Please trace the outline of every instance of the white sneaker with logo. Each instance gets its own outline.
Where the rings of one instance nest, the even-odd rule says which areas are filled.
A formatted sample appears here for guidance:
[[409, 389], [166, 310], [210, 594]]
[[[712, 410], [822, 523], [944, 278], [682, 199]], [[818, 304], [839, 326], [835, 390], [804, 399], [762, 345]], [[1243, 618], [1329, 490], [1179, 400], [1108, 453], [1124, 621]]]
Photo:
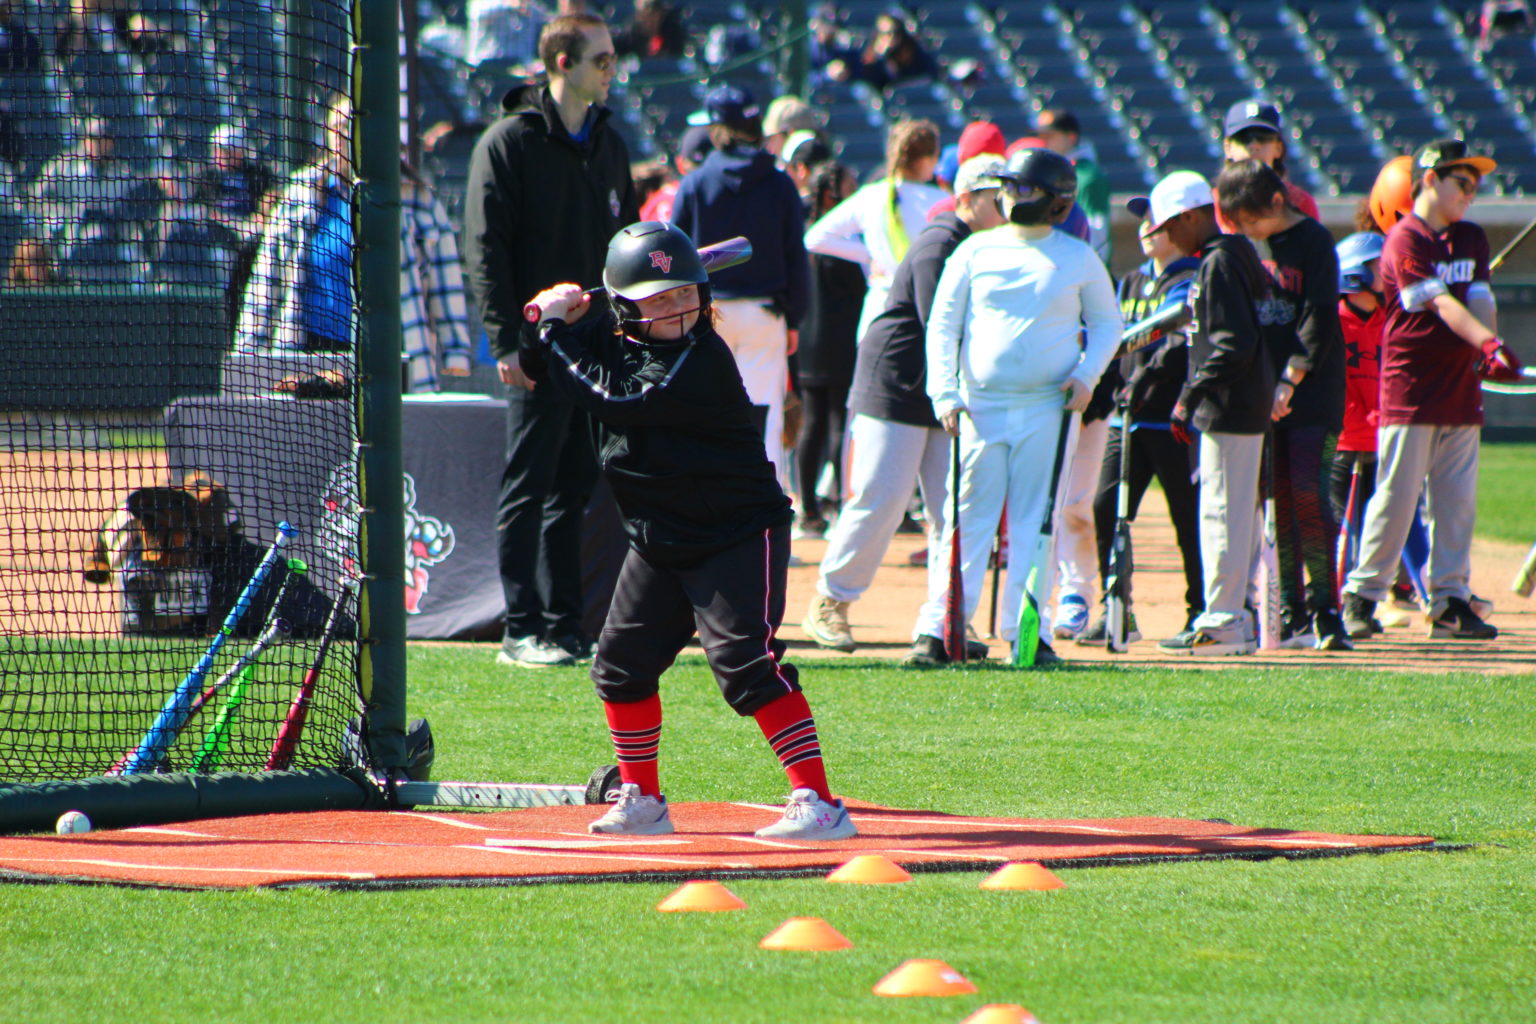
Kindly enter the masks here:
[[793, 789], [781, 820], [754, 833], [757, 837], [802, 840], [829, 840], [850, 838], [858, 833], [841, 800], [823, 801], [814, 790], [806, 788]]
[[590, 833], [632, 835], [661, 835], [674, 833], [674, 828], [664, 796], [643, 795], [637, 784], [625, 783], [621, 785], [617, 801], [603, 816], [587, 825]]

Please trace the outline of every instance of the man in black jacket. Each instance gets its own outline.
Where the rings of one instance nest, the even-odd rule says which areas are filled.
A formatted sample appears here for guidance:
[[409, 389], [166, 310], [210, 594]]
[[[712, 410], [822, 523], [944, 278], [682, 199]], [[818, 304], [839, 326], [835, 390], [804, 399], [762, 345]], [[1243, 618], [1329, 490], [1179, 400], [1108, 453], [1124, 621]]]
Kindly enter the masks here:
[[[859, 346], [849, 404], [852, 456], [848, 482], [850, 494], [830, 532], [817, 583], [817, 591], [801, 627], [820, 646], [850, 652], [856, 648], [847, 619], [847, 608], [869, 587], [917, 484], [922, 492], [931, 551], [939, 551], [949, 509], [947, 479], [952, 439], [940, 427], [926, 390], [926, 323], [943, 266], [956, 247], [972, 233], [1005, 223], [996, 202], [1003, 160], [985, 153], [966, 162], [956, 175], [956, 212], [939, 214], [917, 237], [893, 277], [887, 309], [874, 319]], [[942, 594], [949, 583], [943, 558], [929, 560], [929, 594]], [[978, 641], [967, 657], [984, 658], [986, 647]]]
[[1215, 655], [1252, 654], [1256, 649], [1256, 624], [1247, 608], [1248, 587], [1257, 550], [1259, 478], [1263, 441], [1269, 428], [1276, 374], [1265, 353], [1255, 302], [1267, 292], [1266, 275], [1251, 242], [1241, 235], [1223, 235], [1216, 224], [1213, 192], [1204, 178], [1191, 171], [1177, 171], [1162, 179], [1150, 195], [1150, 219], [1180, 251], [1200, 259], [1200, 267], [1190, 291], [1189, 376], [1170, 416], [1174, 437], [1187, 442], [1191, 424], [1199, 430], [1200, 538], [1206, 607], [1189, 629], [1158, 645], [1165, 653]]
[[599, 17], [584, 14], [557, 16], [542, 31], [538, 50], [550, 76], [547, 84], [515, 88], [502, 100], [506, 115], [485, 132], [473, 152], [467, 188], [464, 253], [467, 278], [480, 308], [502, 381], [508, 385], [508, 446], [497, 515], [499, 566], [507, 605], [505, 634], [498, 662], [530, 667], [570, 664], [590, 651], [590, 642], [581, 632], [582, 598], [580, 556], [581, 519], [597, 477], [589, 417], [550, 389], [535, 387], [516, 363], [520, 342], [534, 337], [535, 326], [524, 321], [523, 306], [534, 294], [558, 282], [594, 284], [600, 279], [608, 240], [619, 227], [638, 219], [638, 197], [631, 178], [629, 152], [602, 105], [615, 72], [615, 54], [609, 31]]

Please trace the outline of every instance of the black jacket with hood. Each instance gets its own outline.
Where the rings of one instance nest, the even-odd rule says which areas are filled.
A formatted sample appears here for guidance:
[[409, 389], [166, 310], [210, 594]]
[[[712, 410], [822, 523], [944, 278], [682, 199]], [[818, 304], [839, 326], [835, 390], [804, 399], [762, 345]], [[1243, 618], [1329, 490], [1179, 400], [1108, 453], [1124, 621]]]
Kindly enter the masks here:
[[1190, 291], [1189, 302], [1193, 317], [1188, 327], [1190, 371], [1179, 400], [1191, 422], [1201, 431], [1235, 434], [1265, 434], [1270, 428], [1276, 379], [1275, 366], [1267, 354], [1256, 303], [1267, 293], [1268, 277], [1251, 242], [1242, 235], [1214, 235], [1197, 254], [1201, 263]]
[[609, 109], [596, 104], [590, 108], [585, 139], [579, 142], [564, 129], [546, 84], [539, 83], [510, 90], [503, 100], [504, 116], [485, 131], [475, 146], [471, 161], [464, 210], [464, 262], [466, 278], [480, 310], [493, 355], [498, 359], [514, 355], [522, 343], [534, 343], [537, 326], [524, 322], [522, 306], [538, 292], [557, 283], [571, 282], [590, 287], [600, 284], [608, 242], [616, 231], [638, 219], [638, 196], [631, 176], [628, 146], [609, 122]]

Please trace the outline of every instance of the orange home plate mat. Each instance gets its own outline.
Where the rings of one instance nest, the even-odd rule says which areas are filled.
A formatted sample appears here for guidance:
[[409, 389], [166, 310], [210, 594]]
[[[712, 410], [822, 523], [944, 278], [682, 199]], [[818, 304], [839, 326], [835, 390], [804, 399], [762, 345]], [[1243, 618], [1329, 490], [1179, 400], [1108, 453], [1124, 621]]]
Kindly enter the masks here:
[[361, 888], [790, 876], [824, 874], [857, 854], [879, 853], [912, 871], [957, 870], [991, 871], [1007, 861], [1037, 861], [1056, 867], [1171, 859], [1299, 857], [1433, 847], [1432, 837], [1339, 835], [1163, 818], [1063, 820], [986, 818], [894, 809], [848, 800], [860, 836], [850, 840], [816, 843], [761, 839], [751, 833], [778, 818], [780, 806], [742, 803], [673, 804], [674, 835], [649, 837], [598, 836], [585, 832], [598, 807], [564, 806], [486, 813], [344, 811], [227, 818], [62, 836], [0, 837], [0, 880], [102, 882], [128, 885], [203, 888], [304, 885]]

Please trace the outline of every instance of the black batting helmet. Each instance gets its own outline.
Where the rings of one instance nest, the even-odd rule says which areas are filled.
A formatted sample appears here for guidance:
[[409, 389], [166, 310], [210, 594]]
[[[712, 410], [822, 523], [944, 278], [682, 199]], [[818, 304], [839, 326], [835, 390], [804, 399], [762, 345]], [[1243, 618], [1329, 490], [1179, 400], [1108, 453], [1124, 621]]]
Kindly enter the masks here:
[[627, 226], [615, 234], [609, 243], [603, 274], [604, 285], [611, 296], [635, 302], [687, 284], [704, 285], [709, 280], [694, 244], [684, 231], [674, 225], [651, 221], [642, 221]]
[[1009, 156], [1003, 169], [998, 175], [1004, 192], [1017, 203], [1019, 197], [1037, 188], [1048, 195], [1046, 200], [1028, 204], [1030, 215], [1025, 222], [1056, 222], [1070, 210], [1075, 201], [1078, 184], [1076, 169], [1068, 158], [1050, 149], [1029, 147], [1019, 149]]

